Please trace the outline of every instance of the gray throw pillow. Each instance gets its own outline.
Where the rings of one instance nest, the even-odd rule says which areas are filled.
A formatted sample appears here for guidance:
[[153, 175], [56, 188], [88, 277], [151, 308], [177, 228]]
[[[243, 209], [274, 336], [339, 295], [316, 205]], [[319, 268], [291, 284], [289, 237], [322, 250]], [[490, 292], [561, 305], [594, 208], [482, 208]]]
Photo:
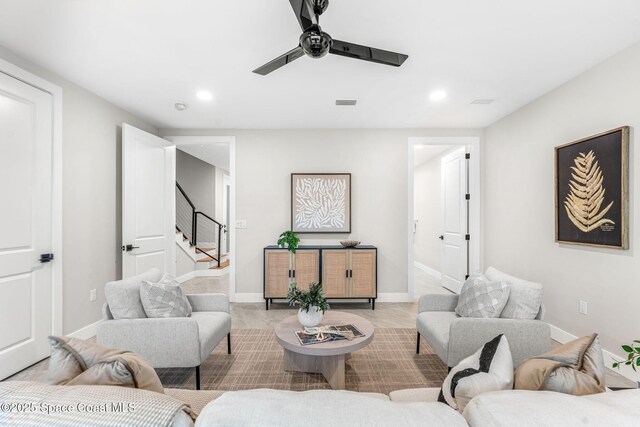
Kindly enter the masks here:
[[541, 307], [543, 295], [543, 287], [540, 283], [530, 282], [504, 273], [490, 266], [485, 273], [486, 277], [492, 281], [503, 281], [508, 283], [511, 287], [509, 298], [505, 307], [500, 316], [501, 318], [520, 319], [525, 319], [532, 320], [536, 318]]
[[467, 279], [463, 285], [455, 312], [462, 317], [491, 318], [499, 318], [509, 298], [510, 289], [506, 282], [498, 281], [489, 281], [486, 277], [481, 274], [474, 274]]
[[108, 282], [105, 286], [105, 294], [109, 309], [114, 319], [124, 319], [147, 318], [146, 314], [140, 298], [140, 284], [145, 280], [156, 282], [161, 279], [162, 274], [157, 268], [153, 268], [139, 275], [117, 281]]
[[172, 276], [165, 274], [157, 284], [149, 281], [143, 281], [140, 287], [140, 298], [147, 317], [152, 318], [189, 317], [192, 313], [192, 308], [179, 283]]

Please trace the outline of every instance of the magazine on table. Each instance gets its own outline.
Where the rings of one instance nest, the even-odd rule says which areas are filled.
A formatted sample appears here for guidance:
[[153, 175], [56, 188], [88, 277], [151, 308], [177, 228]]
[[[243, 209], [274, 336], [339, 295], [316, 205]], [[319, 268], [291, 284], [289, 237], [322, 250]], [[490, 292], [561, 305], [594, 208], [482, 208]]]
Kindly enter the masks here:
[[365, 335], [358, 328], [351, 324], [347, 324], [343, 325], [336, 325], [308, 328], [302, 331], [296, 331], [295, 333], [301, 345], [308, 345], [334, 341], [364, 337]]

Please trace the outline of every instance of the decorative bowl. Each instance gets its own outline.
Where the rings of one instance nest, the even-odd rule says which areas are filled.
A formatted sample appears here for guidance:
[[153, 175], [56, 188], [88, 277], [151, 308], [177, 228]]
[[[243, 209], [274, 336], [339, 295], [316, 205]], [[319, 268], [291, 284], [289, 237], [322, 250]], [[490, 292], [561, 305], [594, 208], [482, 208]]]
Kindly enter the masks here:
[[345, 240], [347, 241], [343, 241], [339, 242], [345, 247], [354, 247], [360, 244], [361, 243], [360, 241], [352, 240]]

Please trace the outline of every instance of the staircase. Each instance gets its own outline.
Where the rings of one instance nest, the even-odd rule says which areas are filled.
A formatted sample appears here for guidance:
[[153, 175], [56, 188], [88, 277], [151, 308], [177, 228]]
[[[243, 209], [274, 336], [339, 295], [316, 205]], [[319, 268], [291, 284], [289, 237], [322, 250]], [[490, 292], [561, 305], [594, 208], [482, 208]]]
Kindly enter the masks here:
[[216, 276], [225, 273], [230, 262], [226, 254], [218, 250], [221, 244], [223, 235], [226, 231], [226, 226], [217, 221], [205, 213], [198, 210], [181, 186], [176, 181], [176, 243], [196, 264], [196, 273], [205, 273], [196, 275]]

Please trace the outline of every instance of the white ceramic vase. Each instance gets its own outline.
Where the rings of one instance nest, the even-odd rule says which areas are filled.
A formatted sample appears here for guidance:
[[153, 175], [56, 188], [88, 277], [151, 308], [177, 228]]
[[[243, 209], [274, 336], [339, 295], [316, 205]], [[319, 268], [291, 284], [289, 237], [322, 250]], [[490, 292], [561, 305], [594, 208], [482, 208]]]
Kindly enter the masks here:
[[298, 312], [298, 319], [301, 324], [305, 327], [314, 327], [321, 323], [323, 316], [323, 311], [316, 306], [310, 306], [308, 312], [300, 308]]

